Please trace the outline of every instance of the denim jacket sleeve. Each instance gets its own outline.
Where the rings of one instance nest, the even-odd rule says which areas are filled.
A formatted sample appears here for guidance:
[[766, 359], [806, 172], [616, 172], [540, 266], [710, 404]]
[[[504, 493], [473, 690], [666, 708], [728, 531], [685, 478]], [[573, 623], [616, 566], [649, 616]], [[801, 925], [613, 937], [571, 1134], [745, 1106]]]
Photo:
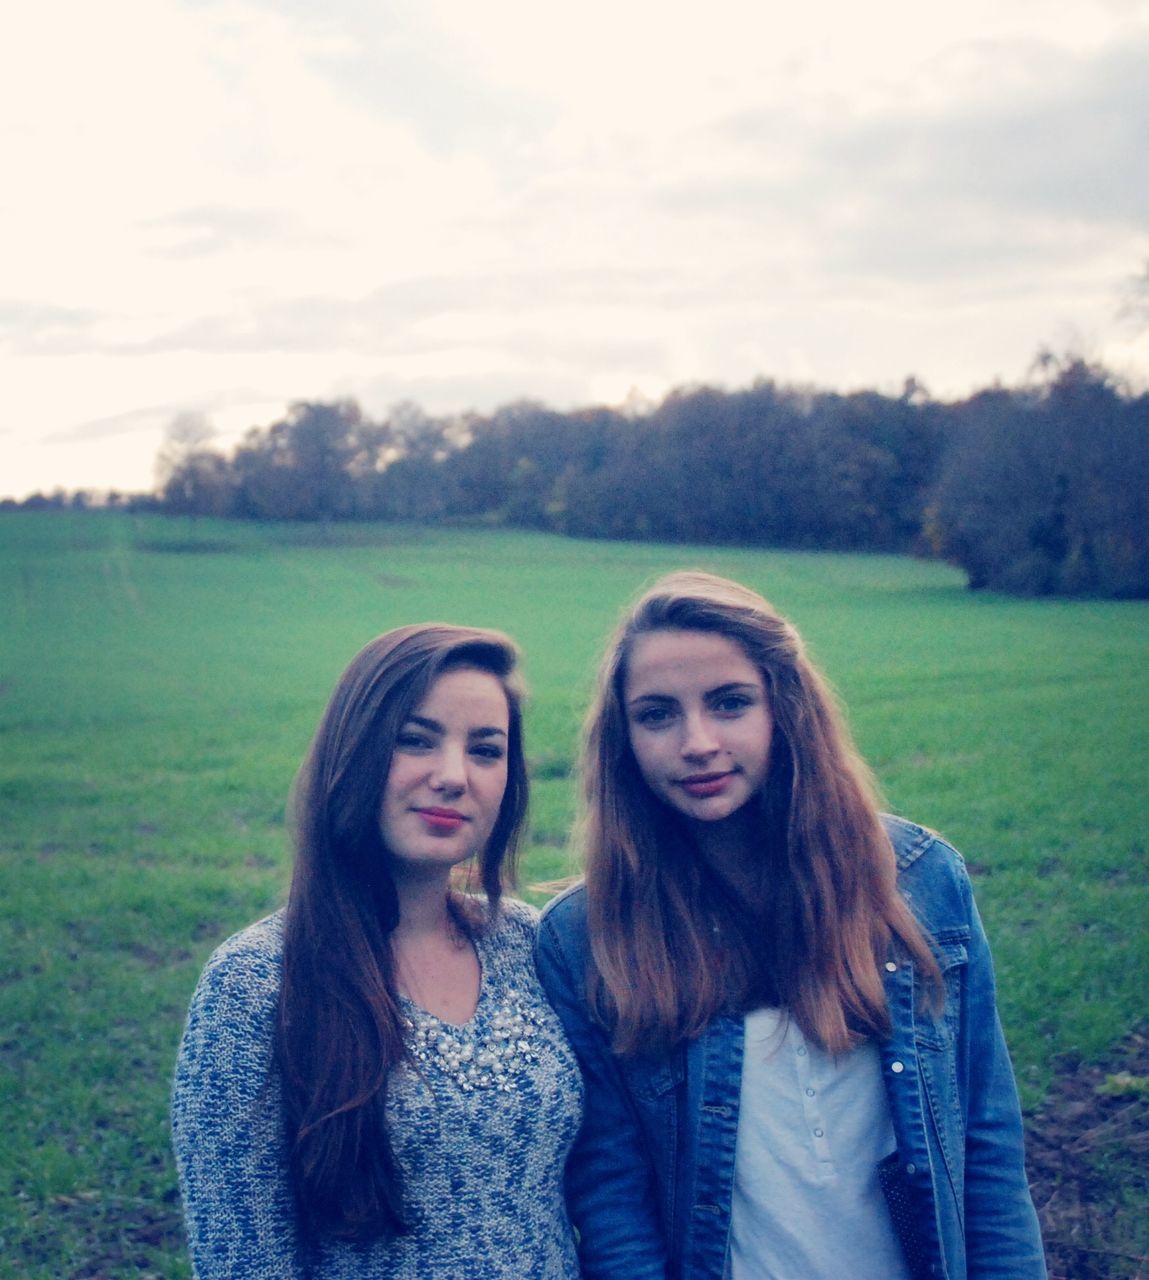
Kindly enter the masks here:
[[538, 975], [577, 1055], [584, 1078], [585, 1104], [583, 1123], [567, 1162], [566, 1181], [569, 1213], [579, 1234], [579, 1254], [584, 1280], [666, 1280], [666, 1252], [657, 1210], [657, 1190], [645, 1138], [616, 1058], [611, 1054], [604, 1030], [590, 1017], [586, 997], [586, 975], [589, 956], [583, 890], [577, 886], [550, 904], [543, 914], [535, 944]]
[[[905, 975], [893, 975], [887, 985], [896, 1030], [886, 1055], [916, 1056], [922, 1093], [925, 1148], [918, 1148], [899, 1087], [910, 1084], [907, 1074], [899, 1077], [890, 1102], [906, 1157], [917, 1162], [917, 1177], [931, 1185], [943, 1274], [956, 1280], [1044, 1280], [1046, 1272], [1039, 1228], [1026, 1177], [1022, 1116], [1012, 1068], [997, 1011], [993, 962], [963, 859], [951, 846], [931, 832], [898, 819], [887, 820], [899, 857], [899, 887], [931, 939], [943, 971], [946, 1003], [936, 1018], [922, 1010], [907, 1015], [916, 1025], [915, 1035], [905, 1040], [906, 1001], [892, 994]], [[933, 1173], [926, 1175], [920, 1155]]]
[[970, 1280], [1044, 1280], [1046, 1269], [1038, 1222], [1029, 1191], [1025, 1169], [1023, 1125], [1015, 1081], [997, 1011], [993, 968], [987, 940], [963, 865], [960, 878], [967, 900], [971, 931], [960, 1044], [968, 1084], [964, 1194], [965, 1206], [967, 1274]]

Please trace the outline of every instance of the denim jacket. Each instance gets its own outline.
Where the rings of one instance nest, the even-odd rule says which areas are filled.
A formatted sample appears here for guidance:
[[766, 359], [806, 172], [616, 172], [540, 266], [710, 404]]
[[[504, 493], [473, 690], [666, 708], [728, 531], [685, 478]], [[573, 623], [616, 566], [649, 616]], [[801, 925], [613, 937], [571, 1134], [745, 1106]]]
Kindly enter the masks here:
[[[899, 890], [931, 940], [945, 981], [945, 1007], [936, 1015], [918, 1007], [918, 978], [906, 954], [897, 947], [885, 963], [885, 984], [893, 1030], [878, 1044], [897, 1148], [879, 1167], [879, 1176], [912, 1275], [943, 1280], [1038, 1280], [1046, 1275], [1040, 1234], [1025, 1175], [1021, 1115], [1013, 1074], [997, 1014], [991, 957], [961, 855], [935, 834], [898, 818], [885, 819], [897, 858]], [[584, 887], [578, 884], [545, 908], [536, 946], [539, 974], [579, 1057], [587, 1088], [583, 1127], [567, 1164], [567, 1194], [579, 1235], [583, 1277], [619, 1280], [721, 1280], [726, 1265], [739, 1112], [744, 1025], [740, 1016], [717, 1016], [702, 1035], [667, 1054], [624, 1058], [611, 1054], [605, 1033], [586, 1008], [586, 976], [590, 959]]]

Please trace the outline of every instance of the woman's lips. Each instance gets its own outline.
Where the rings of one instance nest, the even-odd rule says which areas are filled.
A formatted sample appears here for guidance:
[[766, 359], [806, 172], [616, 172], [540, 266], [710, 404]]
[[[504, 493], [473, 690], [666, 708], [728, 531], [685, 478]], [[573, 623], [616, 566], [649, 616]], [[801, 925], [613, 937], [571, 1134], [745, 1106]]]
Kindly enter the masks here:
[[419, 817], [433, 830], [439, 832], [453, 832], [459, 829], [467, 819], [464, 815], [455, 810], [431, 807], [414, 809]]
[[695, 798], [707, 798], [723, 793], [734, 775], [732, 771], [695, 775], [680, 780], [678, 784], [686, 793]]

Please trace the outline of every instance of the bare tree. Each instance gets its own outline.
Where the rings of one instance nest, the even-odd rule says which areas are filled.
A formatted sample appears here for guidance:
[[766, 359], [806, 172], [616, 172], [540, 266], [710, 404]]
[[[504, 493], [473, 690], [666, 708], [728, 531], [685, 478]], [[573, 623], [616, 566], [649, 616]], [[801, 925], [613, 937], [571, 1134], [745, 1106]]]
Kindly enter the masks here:
[[1141, 270], [1127, 281], [1119, 314], [1122, 319], [1130, 321], [1137, 333], [1149, 327], [1149, 259]]
[[177, 414], [169, 423], [164, 435], [164, 440], [155, 462], [156, 491], [162, 493], [172, 479], [194, 455], [209, 451], [216, 436], [215, 429], [207, 415], [197, 411], [184, 411]]

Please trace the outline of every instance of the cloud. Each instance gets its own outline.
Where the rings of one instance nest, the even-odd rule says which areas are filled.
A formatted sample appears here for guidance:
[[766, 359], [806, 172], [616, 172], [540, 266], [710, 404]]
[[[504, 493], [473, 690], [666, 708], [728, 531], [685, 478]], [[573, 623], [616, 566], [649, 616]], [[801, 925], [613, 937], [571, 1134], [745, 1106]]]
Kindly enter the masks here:
[[824, 268], [858, 269], [872, 275], [945, 279], [975, 271], [984, 283], [1012, 265], [1015, 275], [1089, 255], [1116, 234], [1126, 238], [1149, 225], [1149, 166], [1134, 161], [1149, 143], [1143, 122], [1149, 117], [1149, 33], [1142, 32], [1076, 55], [1041, 43], [971, 45], [952, 51], [934, 67], [933, 101], [904, 101], [880, 112], [828, 121], [808, 107], [783, 120], [776, 112], [746, 112], [722, 121], [715, 134], [744, 152], [757, 149], [767, 160], [732, 167], [731, 175], [700, 183], [680, 182], [659, 191], [658, 199], [669, 208], [754, 222], [792, 219], [803, 209]]
[[308, 231], [292, 213], [278, 209], [221, 205], [205, 205], [184, 209], [143, 220], [138, 224], [147, 237], [155, 242], [145, 252], [180, 259], [205, 257], [223, 253], [236, 253], [253, 248], [265, 249], [270, 245], [293, 248], [321, 243], [323, 238]]
[[450, 276], [415, 277], [389, 284], [358, 297], [302, 296], [281, 298], [206, 315], [164, 332], [132, 342], [110, 341], [100, 349], [120, 355], [188, 351], [220, 354], [269, 351], [354, 352], [382, 357], [423, 352], [468, 341], [530, 341], [531, 325], [522, 323], [525, 315], [567, 310], [687, 305], [693, 296], [673, 272], [626, 268], [618, 270], [480, 271]]
[[93, 331], [99, 316], [94, 310], [18, 300], [0, 300], [0, 345], [7, 345], [13, 352], [22, 354], [63, 353], [86, 349], [91, 345]]
[[[932, 116], [909, 113], [832, 136], [821, 157], [825, 168], [850, 166], [864, 182], [874, 183], [899, 200], [916, 191], [927, 192], [936, 206], [952, 201], [1112, 226], [1143, 226], [1149, 218], [1149, 166], [1129, 162], [1149, 145], [1144, 121], [1149, 117], [1149, 34], [1108, 46], [1092, 56], [1066, 54], [1038, 46], [987, 49], [983, 67], [985, 88], [980, 96]], [[1020, 73], [1021, 87], [1010, 84]]]
[[128, 435], [151, 432], [159, 422], [167, 420], [186, 410], [186, 405], [174, 404], [156, 405], [131, 410], [74, 424], [65, 429], [44, 435], [42, 439], [45, 444], [62, 445], [112, 439]]
[[[113, 414], [85, 420], [40, 436], [45, 444], [60, 445], [106, 441], [133, 436], [153, 436], [158, 428], [185, 414], [198, 414], [213, 420], [220, 416], [233, 420], [243, 420], [247, 410], [278, 411], [281, 401], [247, 388], [210, 392], [195, 398], [152, 404]], [[249, 420], [260, 415], [250, 414]]]
[[[478, 151], [498, 156], [502, 164], [513, 166], [516, 152], [541, 138], [557, 119], [558, 109], [541, 94], [526, 94], [482, 73], [466, 44], [434, 20], [433, 6], [407, 3], [383, 7], [373, 4], [347, 6], [340, 11], [337, 24], [307, 1], [293, 0], [289, 8], [303, 24], [331, 36], [314, 42], [310, 63], [344, 99], [370, 114], [403, 121], [431, 154], [444, 156], [463, 151]], [[275, 10], [282, 11], [281, 0], [267, 0]]]

